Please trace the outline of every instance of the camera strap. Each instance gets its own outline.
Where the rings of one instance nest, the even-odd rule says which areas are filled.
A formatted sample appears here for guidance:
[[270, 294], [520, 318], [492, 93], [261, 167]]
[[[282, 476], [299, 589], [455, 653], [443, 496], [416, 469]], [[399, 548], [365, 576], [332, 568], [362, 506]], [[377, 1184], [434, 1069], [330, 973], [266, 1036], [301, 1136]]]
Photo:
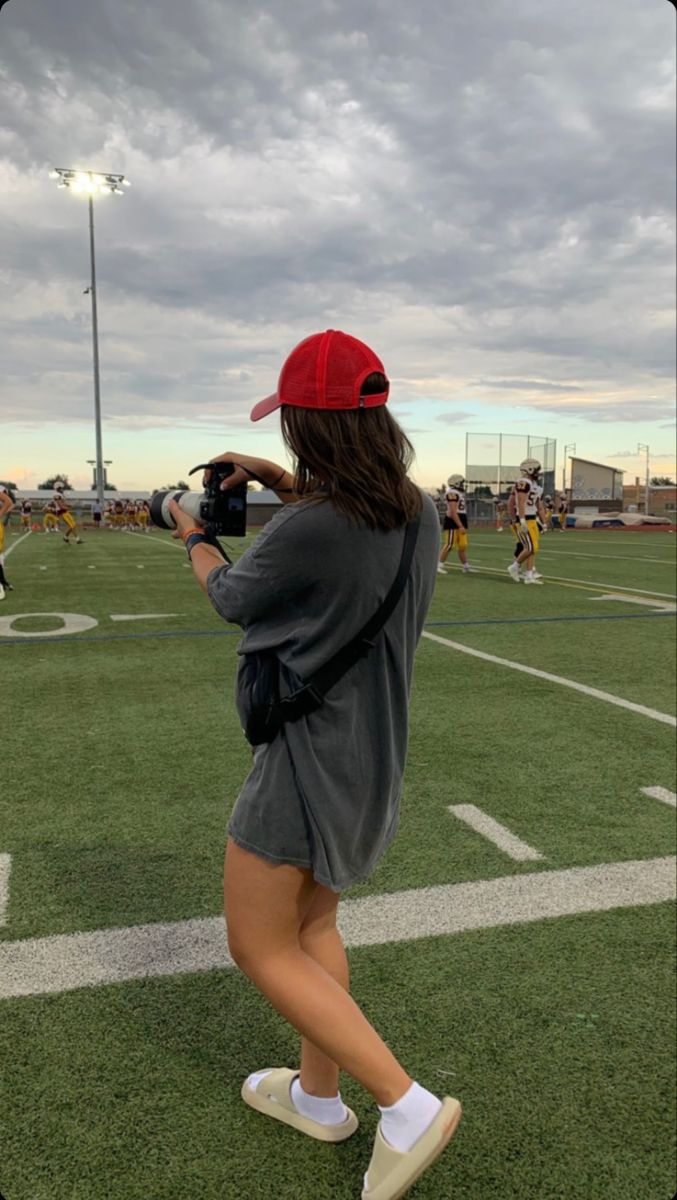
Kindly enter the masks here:
[[234, 463], [233, 465], [237, 466], [247, 474], [251, 478], [262, 485], [266, 489], [275, 491], [279, 494], [292, 494], [293, 490], [289, 488], [283, 489], [276, 488], [276, 485], [284, 476], [287, 472], [283, 470], [277, 481], [272, 484], [268, 483], [258, 475], [242, 464], [240, 463]]
[[273, 710], [282, 722], [295, 720], [320, 707], [326, 694], [359, 659], [367, 655], [375, 643], [374, 639], [393, 612], [401, 596], [409, 574], [420, 527], [420, 517], [416, 517], [406, 527], [400, 564], [394, 581], [379, 608], [350, 642], [334, 654], [324, 666], [320, 668], [298, 689], [273, 705]]

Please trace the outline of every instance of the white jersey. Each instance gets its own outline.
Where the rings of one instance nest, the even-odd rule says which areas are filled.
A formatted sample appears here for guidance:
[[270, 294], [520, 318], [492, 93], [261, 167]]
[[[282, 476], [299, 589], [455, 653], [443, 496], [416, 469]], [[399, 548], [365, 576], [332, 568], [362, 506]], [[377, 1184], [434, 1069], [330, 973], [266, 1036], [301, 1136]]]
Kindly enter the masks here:
[[445, 494], [446, 508], [446, 516], [451, 517], [452, 515], [450, 507], [452, 503], [457, 503], [457, 512], [461, 515], [466, 515], [466, 497], [464, 492], [456, 488], [449, 488]]
[[[525, 475], [516, 481], [514, 487], [515, 493], [523, 493], [525, 496], [525, 517], [528, 519], [536, 519], [538, 512], [538, 505], [542, 498], [544, 488], [537, 481], [529, 476]], [[517, 510], [517, 517], [519, 517], [519, 507]]]

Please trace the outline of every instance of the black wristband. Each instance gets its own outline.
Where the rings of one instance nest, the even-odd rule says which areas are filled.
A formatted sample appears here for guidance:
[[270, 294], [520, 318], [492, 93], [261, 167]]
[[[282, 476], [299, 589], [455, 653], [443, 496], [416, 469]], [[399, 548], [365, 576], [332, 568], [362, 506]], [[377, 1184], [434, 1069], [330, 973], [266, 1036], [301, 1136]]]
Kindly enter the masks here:
[[201, 533], [193, 533], [188, 537], [184, 543], [190, 560], [192, 551], [197, 544], [204, 543], [212, 545], [214, 544], [212, 539], [208, 535]]

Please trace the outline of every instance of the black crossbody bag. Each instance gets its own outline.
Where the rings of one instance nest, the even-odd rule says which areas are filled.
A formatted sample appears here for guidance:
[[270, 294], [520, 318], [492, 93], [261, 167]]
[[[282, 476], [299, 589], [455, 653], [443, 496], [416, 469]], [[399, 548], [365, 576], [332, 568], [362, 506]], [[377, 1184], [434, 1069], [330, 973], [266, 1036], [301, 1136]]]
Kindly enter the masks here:
[[377, 611], [350, 642], [334, 654], [330, 660], [291, 694], [279, 697], [279, 661], [273, 651], [246, 653], [242, 658], [238, 672], [237, 705], [246, 738], [252, 746], [272, 742], [284, 723], [294, 721], [318, 709], [329, 691], [358, 660], [367, 655], [374, 645], [374, 639], [394, 610], [407, 581], [420, 526], [420, 516], [407, 525], [398, 572], [390, 589]]

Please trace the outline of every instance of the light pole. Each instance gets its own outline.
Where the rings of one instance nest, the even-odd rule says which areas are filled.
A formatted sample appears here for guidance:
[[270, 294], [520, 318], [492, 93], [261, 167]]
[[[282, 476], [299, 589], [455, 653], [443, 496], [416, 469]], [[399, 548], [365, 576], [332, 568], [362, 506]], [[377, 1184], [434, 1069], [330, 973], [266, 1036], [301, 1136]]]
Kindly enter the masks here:
[[566, 493], [566, 464], [568, 451], [576, 452], [576, 444], [569, 444], [564, 446], [564, 456], [562, 472], [562, 487], [563, 493]]
[[99, 503], [103, 506], [104, 500], [104, 474], [102, 440], [99, 364], [97, 300], [96, 285], [94, 229], [94, 212], [93, 199], [95, 194], [103, 195], [108, 193], [123, 194], [123, 186], [129, 186], [129, 182], [123, 175], [65, 168], [54, 168], [50, 173], [50, 177], [57, 179], [59, 188], [67, 188], [76, 193], [85, 193], [88, 197], [90, 254], [90, 285], [85, 291], [91, 295], [95, 417], [96, 459], [96, 490]]
[[650, 486], [649, 482], [650, 476], [650, 448], [648, 444], [638, 443], [637, 448], [638, 453], [643, 450], [646, 456], [645, 469], [645, 502], [644, 507], [645, 515], [649, 515], [649, 496]]

